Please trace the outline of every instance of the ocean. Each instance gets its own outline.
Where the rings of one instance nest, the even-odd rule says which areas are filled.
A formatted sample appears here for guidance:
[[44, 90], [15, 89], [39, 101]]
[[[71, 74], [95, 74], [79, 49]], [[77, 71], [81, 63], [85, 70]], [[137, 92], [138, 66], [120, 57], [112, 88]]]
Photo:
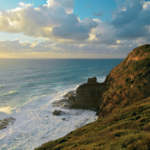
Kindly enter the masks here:
[[[13, 124], [2, 130], [0, 130], [0, 150], [32, 150], [37, 147], [49, 141], [57, 139], [64, 136], [77, 128], [94, 121], [97, 119], [96, 112], [88, 110], [80, 110], [74, 109], [70, 110], [64, 109], [57, 107], [53, 107], [52, 104], [55, 101], [61, 100], [66, 93], [70, 91], [74, 90], [80, 85], [87, 82], [88, 77], [97, 77], [98, 82], [103, 82], [111, 70], [124, 59], [0, 59], [0, 120], [11, 117], [15, 118], [16, 120]], [[56, 109], [65, 111], [67, 115], [55, 116], [51, 113]], [[62, 118], [66, 118], [66, 120], [62, 120]]]

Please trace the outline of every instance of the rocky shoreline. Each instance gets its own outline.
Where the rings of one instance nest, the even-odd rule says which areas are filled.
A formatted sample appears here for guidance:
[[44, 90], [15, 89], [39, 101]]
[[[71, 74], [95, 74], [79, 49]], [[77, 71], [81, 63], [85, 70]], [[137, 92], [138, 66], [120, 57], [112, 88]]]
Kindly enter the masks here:
[[[102, 83], [98, 83], [96, 77], [95, 77], [87, 79], [89, 80], [85, 83], [81, 85], [77, 88], [77, 90], [70, 91], [66, 94], [65, 94], [63, 99], [58, 101], [53, 102], [53, 107], [59, 107], [65, 109], [81, 109], [88, 110], [97, 111], [98, 109], [99, 104], [97, 103], [100, 95], [102, 94], [104, 88], [104, 84]], [[52, 114], [57, 116], [61, 115], [65, 115], [65, 112], [64, 112], [60, 110], [55, 109]]]

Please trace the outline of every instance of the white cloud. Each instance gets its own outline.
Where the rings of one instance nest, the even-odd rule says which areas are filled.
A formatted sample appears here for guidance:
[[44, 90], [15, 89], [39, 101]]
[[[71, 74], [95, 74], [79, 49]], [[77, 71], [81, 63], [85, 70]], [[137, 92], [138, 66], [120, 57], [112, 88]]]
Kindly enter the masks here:
[[[125, 0], [118, 4], [112, 15], [113, 15], [112, 21], [102, 22], [99, 18], [93, 19], [88, 17], [82, 20], [77, 15], [73, 14], [74, 0], [47, 0], [47, 2], [45, 5], [34, 8], [32, 3], [27, 4], [20, 2], [18, 7], [14, 9], [5, 11], [0, 10], [0, 31], [11, 33], [22, 33], [29, 37], [39, 37], [48, 40], [44, 42], [31, 42], [27, 41], [25, 42], [21, 42], [18, 40], [11, 41], [7, 40], [3, 41], [0, 41], [0, 51], [15, 52], [51, 52], [55, 53], [62, 52], [74, 53], [79, 52], [86, 53], [109, 54], [107, 53], [115, 54], [119, 53], [126, 54], [134, 48], [140, 44], [144, 44], [150, 42], [150, 1], [145, 2], [144, 0]], [[51, 42], [51, 40], [55, 42]]]
[[32, 42], [27, 41], [23, 42], [20, 42], [19, 39], [17, 39], [12, 41], [6, 40], [0, 41], [0, 52], [16, 52], [23, 53], [24, 51], [27, 52], [27, 51], [34, 52], [45, 52], [49, 51], [49, 52], [53, 51], [53, 46], [54, 42], [50, 41], [40, 42], [40, 43], [36, 41]]
[[29, 3], [27, 4], [26, 4], [22, 2], [21, 3], [20, 1], [19, 6], [24, 7], [30, 7], [34, 5], [34, 4]]
[[148, 2], [144, 2], [143, 5], [143, 9], [147, 10], [150, 9], [150, 1], [146, 1]]
[[36, 8], [30, 7], [33, 5], [31, 4], [26, 4], [22, 2], [19, 3], [20, 7], [19, 7], [15, 9], [0, 13], [0, 31], [2, 31], [12, 33], [22, 33], [27, 36], [34, 37], [41, 37], [51, 39], [66, 39], [79, 40], [83, 40], [88, 39], [92, 28], [95, 28], [98, 24], [90, 18], [86, 18], [82, 21], [80, 21], [78, 16], [74, 14], [69, 14], [73, 12], [74, 0], [47, 0], [47, 4], [40, 6]]

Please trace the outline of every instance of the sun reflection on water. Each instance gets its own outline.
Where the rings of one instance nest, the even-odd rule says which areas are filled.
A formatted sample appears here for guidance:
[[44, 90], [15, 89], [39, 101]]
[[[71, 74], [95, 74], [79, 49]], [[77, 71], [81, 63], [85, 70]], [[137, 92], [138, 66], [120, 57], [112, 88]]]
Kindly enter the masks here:
[[9, 106], [7, 107], [2, 107], [0, 108], [0, 112], [4, 112], [8, 114], [12, 113], [11, 112], [11, 107]]

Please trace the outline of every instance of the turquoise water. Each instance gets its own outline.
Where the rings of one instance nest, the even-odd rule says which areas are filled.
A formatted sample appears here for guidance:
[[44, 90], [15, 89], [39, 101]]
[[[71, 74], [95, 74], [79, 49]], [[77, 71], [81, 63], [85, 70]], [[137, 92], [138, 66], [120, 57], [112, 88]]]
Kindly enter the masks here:
[[[0, 149], [27, 149], [31, 150], [47, 141], [55, 139], [64, 135], [75, 128], [75, 124], [81, 124], [83, 125], [94, 120], [89, 120], [89, 122], [84, 122], [85, 118], [91, 115], [91, 118], [95, 116], [95, 112], [85, 111], [78, 111], [80, 115], [75, 115], [77, 110], [70, 111], [68, 110], [72, 117], [67, 123], [62, 122], [61, 117], [56, 117], [51, 114], [53, 110], [52, 103], [53, 101], [61, 99], [63, 95], [67, 92], [71, 90], [75, 90], [77, 86], [86, 82], [89, 77], [97, 77], [98, 82], [103, 82], [111, 70], [113, 68], [120, 63], [124, 59], [58, 59], [0, 59], [0, 120], [11, 116], [17, 119], [13, 126], [9, 126], [7, 129], [1, 130], [0, 139]], [[45, 119], [45, 115], [49, 117], [49, 119]], [[62, 127], [65, 129], [61, 131]], [[68, 132], [68, 127], [70, 129]]]

